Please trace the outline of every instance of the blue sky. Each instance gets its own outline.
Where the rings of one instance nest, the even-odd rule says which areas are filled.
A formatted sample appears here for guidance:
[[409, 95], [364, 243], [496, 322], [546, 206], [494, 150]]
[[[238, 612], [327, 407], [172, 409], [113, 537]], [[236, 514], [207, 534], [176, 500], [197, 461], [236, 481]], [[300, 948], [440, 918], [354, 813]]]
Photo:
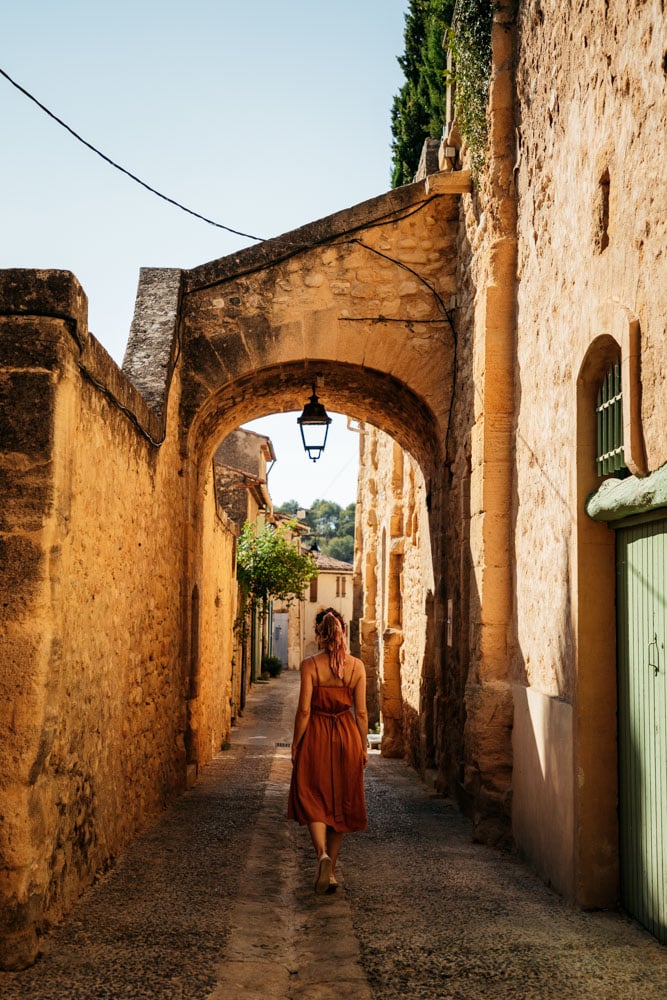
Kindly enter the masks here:
[[[95, 147], [163, 193], [224, 225], [267, 239], [384, 192], [390, 187], [390, 107], [403, 79], [396, 58], [402, 51], [406, 0], [343, 0], [322, 4], [309, 0], [239, 2], [235, 0], [117, 0], [113, 3], [72, 0], [25, 0], [0, 5], [0, 67]], [[90, 329], [119, 364], [123, 361], [140, 267], [191, 267], [237, 250], [251, 243], [190, 217], [155, 197], [87, 150], [1, 77], [0, 106], [3, 140], [0, 161], [0, 267], [64, 268], [75, 272], [88, 296]], [[345, 505], [355, 499], [357, 435], [348, 432], [342, 419], [333, 425], [327, 451], [316, 466], [302, 455], [294, 417], [269, 424], [266, 418], [252, 428], [271, 435], [278, 457], [270, 479], [275, 503], [294, 497], [307, 506], [320, 495]]]

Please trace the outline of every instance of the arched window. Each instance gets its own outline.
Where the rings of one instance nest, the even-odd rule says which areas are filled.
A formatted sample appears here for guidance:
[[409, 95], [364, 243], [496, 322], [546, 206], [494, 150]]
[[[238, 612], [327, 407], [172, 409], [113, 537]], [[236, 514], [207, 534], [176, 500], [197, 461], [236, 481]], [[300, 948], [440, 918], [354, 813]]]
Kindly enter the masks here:
[[628, 474], [625, 459], [623, 433], [623, 408], [621, 366], [620, 355], [609, 366], [597, 393], [596, 408], [596, 458], [597, 472], [600, 477], [615, 473]]

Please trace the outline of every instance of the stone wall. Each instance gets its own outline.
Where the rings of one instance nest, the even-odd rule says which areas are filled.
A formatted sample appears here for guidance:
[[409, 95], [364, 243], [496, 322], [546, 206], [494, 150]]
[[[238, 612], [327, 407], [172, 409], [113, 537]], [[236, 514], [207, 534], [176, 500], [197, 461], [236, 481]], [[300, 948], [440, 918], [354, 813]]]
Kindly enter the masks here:
[[211, 467], [211, 476], [206, 486], [203, 507], [203, 536], [206, 541], [203, 555], [204, 559], [200, 603], [200, 640], [199, 657], [200, 669], [196, 690], [192, 691], [188, 706], [191, 730], [197, 741], [197, 751], [193, 756], [199, 769], [208, 762], [230, 738], [232, 719], [232, 702], [239, 704], [238, 689], [240, 681], [233, 646], [233, 624], [237, 609], [236, 542], [238, 529], [218, 503]]
[[362, 568], [365, 600], [359, 630], [362, 638], [360, 654], [367, 667], [370, 722], [383, 721], [382, 753], [386, 756], [405, 756], [422, 771], [431, 761], [434, 734], [422, 730], [424, 712], [430, 713], [424, 703], [424, 681], [434, 670], [429, 630], [434, 627], [427, 614], [435, 587], [424, 478], [418, 464], [387, 435], [369, 424], [364, 424], [362, 432], [357, 510], [361, 516], [357, 545], [356, 564]]
[[[662, 279], [667, 231], [667, 192], [664, 181], [664, 136], [666, 105], [664, 6], [660, 1], [632, 4], [614, 0], [604, 5], [542, 2], [520, 4], [516, 61], [517, 114], [518, 272], [516, 475], [512, 513], [516, 559], [516, 628], [512, 659], [512, 678], [529, 688], [532, 723], [524, 710], [518, 740], [537, 745], [548, 766], [515, 792], [515, 821], [522, 828], [537, 802], [546, 805], [555, 792], [572, 802], [574, 817], [559, 835], [546, 835], [541, 846], [523, 836], [528, 856], [566, 894], [593, 906], [613, 903], [616, 889], [616, 792], [613, 533], [586, 521], [583, 506], [586, 492], [595, 488], [594, 447], [593, 400], [581, 391], [597, 343], [611, 343], [623, 354], [624, 394], [628, 392], [630, 324], [639, 324], [638, 351], [641, 373], [641, 422], [648, 471], [667, 462], [663, 404], [667, 396], [667, 287]], [[566, 734], [575, 755], [543, 754], [544, 734], [535, 713], [541, 699], [538, 717], [551, 719], [550, 732]]]
[[[518, 165], [519, 304], [517, 386], [520, 408], [517, 429], [517, 492], [521, 502], [516, 506], [518, 633], [514, 672], [545, 694], [572, 699], [575, 684], [572, 627], [565, 582], [572, 577], [573, 527], [579, 515], [572, 461], [576, 432], [576, 381], [589, 346], [597, 336], [615, 333], [628, 315], [639, 317], [641, 332], [642, 422], [650, 470], [667, 462], [664, 416], [659, 405], [667, 390], [667, 287], [656, 276], [667, 239], [667, 226], [662, 133], [665, 125], [665, 75], [660, 25], [665, 23], [661, 2], [629, 5], [619, 0], [604, 6], [568, 4], [565, 18], [562, 3], [524, 3], [519, 24], [517, 90], [520, 107]], [[604, 221], [600, 215], [602, 195], [609, 200]], [[538, 572], [525, 573], [537, 556]]]
[[494, 7], [492, 38], [493, 62], [489, 91], [487, 164], [471, 196], [462, 197], [458, 243], [457, 291], [454, 324], [456, 331], [456, 391], [450, 414], [446, 453], [447, 495], [442, 525], [446, 600], [450, 622], [436, 692], [437, 761], [440, 785], [458, 798], [473, 818], [476, 838], [492, 843], [507, 843], [511, 824], [513, 703], [509, 671], [513, 582], [510, 521], [513, 471], [514, 353], [516, 278], [515, 192], [512, 173], [515, 134], [512, 85], [513, 37], [512, 5], [501, 3]]
[[[184, 643], [184, 487], [178, 450], [168, 430], [178, 404], [178, 382], [173, 383], [164, 426], [87, 331], [85, 295], [69, 273], [11, 271], [0, 274], [0, 405], [3, 428], [0, 457], [5, 502], [0, 517], [2, 612], [0, 619], [3, 659], [0, 674], [0, 849], [3, 861], [0, 877], [0, 956], [3, 965], [19, 967], [35, 957], [38, 930], [62, 915], [81, 891], [186, 783], [186, 701], [192, 681]], [[209, 620], [226, 616], [224, 629], [231, 630], [229, 597], [223, 577], [231, 575], [229, 543], [223, 538], [216, 571], [221, 601], [210, 613], [211, 583], [201, 588]], [[224, 692], [229, 668], [228, 656], [214, 662], [211, 649], [204, 645], [196, 672]], [[208, 759], [224, 728], [213, 704], [204, 724], [210, 736], [202, 759]]]

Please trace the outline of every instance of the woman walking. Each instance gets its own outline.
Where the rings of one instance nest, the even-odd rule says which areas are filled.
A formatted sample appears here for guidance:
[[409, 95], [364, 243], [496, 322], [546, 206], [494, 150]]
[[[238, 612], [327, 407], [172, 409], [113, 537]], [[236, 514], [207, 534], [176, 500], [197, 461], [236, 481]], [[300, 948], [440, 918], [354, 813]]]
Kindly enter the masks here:
[[343, 616], [331, 608], [317, 614], [315, 629], [321, 652], [304, 660], [301, 665], [301, 684], [292, 745], [293, 768], [288, 807], [288, 817], [308, 827], [318, 861], [315, 889], [317, 893], [334, 892], [337, 887], [335, 868], [344, 834], [365, 829], [367, 824], [364, 788], [364, 769], [368, 761], [367, 744], [368, 717], [366, 703], [366, 681], [363, 663], [346, 652]]

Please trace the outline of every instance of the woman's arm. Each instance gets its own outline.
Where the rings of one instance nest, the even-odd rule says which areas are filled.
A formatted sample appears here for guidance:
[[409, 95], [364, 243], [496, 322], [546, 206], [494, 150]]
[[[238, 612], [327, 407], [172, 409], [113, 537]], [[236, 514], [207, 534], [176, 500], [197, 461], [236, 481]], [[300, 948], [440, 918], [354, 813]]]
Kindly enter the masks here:
[[357, 678], [353, 688], [355, 716], [356, 723], [361, 739], [362, 744], [364, 767], [368, 762], [368, 745], [367, 741], [368, 731], [368, 714], [366, 700], [366, 673], [364, 665], [361, 660], [355, 660], [355, 671], [357, 674]]
[[298, 706], [295, 717], [293, 741], [291, 751], [292, 763], [296, 758], [297, 748], [306, 730], [310, 718], [313, 684], [312, 661], [304, 660], [300, 667], [300, 690]]

